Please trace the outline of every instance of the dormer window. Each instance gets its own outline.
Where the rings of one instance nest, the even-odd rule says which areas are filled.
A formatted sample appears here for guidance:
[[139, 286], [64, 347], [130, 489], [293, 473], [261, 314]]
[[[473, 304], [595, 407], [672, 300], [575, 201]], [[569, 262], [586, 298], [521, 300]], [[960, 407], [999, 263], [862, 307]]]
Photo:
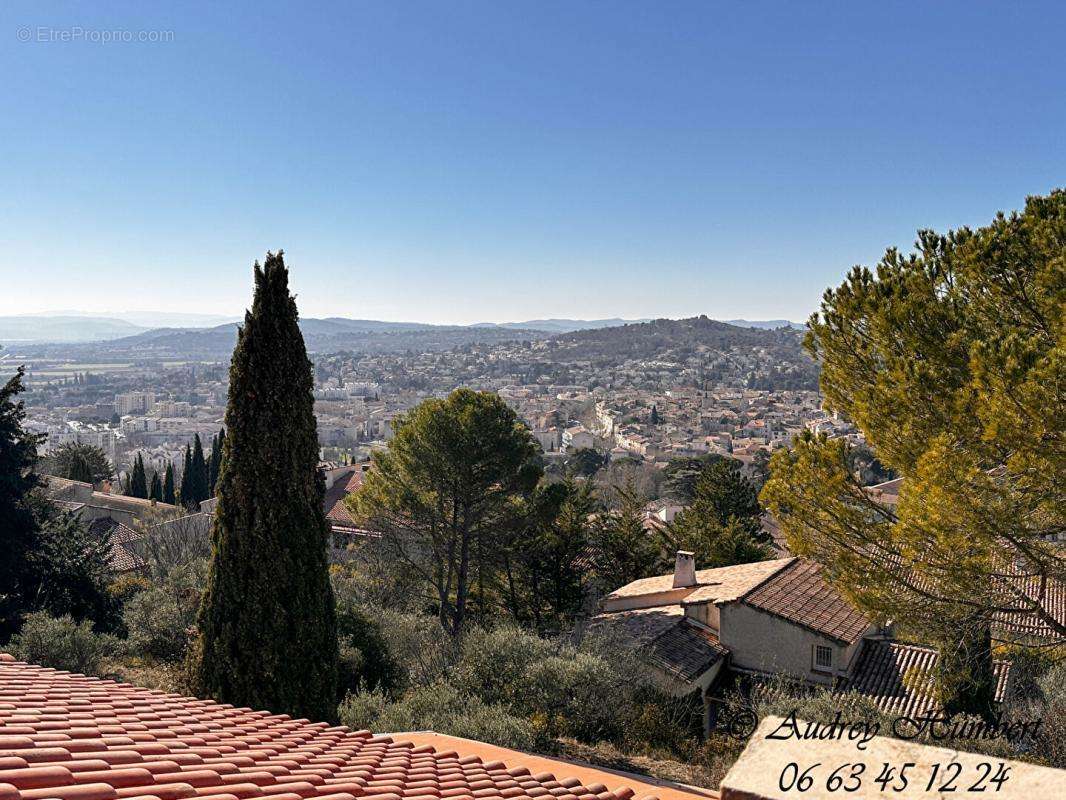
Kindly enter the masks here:
[[833, 648], [822, 645], [814, 645], [814, 670], [819, 671], [830, 671], [833, 667]]

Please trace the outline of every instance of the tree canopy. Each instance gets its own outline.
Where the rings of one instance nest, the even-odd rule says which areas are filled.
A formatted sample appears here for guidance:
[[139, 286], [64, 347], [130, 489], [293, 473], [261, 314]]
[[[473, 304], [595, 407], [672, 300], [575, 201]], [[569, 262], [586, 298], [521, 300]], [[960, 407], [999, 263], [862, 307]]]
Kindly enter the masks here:
[[352, 510], [366, 525], [383, 534], [394, 553], [433, 586], [440, 623], [453, 635], [461, 634], [471, 600], [484, 607], [486, 589], [492, 589], [496, 577], [499, 553], [523, 512], [522, 502], [532, 491], [542, 474], [535, 439], [509, 406], [495, 393], [458, 389], [444, 399], [427, 399], [393, 422], [394, 435], [386, 450], [373, 453], [373, 467], [352, 499]]
[[113, 466], [102, 449], [89, 444], [69, 443], [60, 446], [46, 459], [43, 468], [47, 473], [59, 477], [91, 483], [96, 483], [109, 479], [113, 473]]
[[898, 507], [882, 505], [866, 492], [851, 467], [854, 460], [846, 442], [807, 435], [775, 455], [762, 498], [777, 517], [794, 551], [825, 563], [829, 577], [859, 606], [917, 630], [950, 629], [975, 616], [986, 625], [1005, 614], [1026, 614], [1052, 634], [1066, 637], [1066, 627], [1042, 602], [1049, 581], [1066, 579], [1061, 549], [1050, 540], [1064, 533], [1066, 464], [1063, 436], [1066, 401], [1066, 193], [1028, 199], [1024, 212], [997, 216], [988, 227], [939, 233], [920, 231], [916, 252], [906, 256], [890, 248], [875, 269], [854, 267], [842, 285], [825, 293], [820, 311], [810, 319], [806, 347], [822, 362], [821, 383], [827, 406], [856, 423], [883, 466], [904, 477]]
[[23, 426], [25, 411], [23, 403], [17, 396], [25, 390], [23, 383], [24, 369], [20, 366], [15, 374], [0, 387], [0, 521], [0, 549], [3, 553], [0, 563], [0, 642], [4, 642], [16, 630], [28, 605], [29, 590], [36, 580], [31, 557], [38, 545], [38, 531], [29, 495], [40, 480], [33, 470], [37, 461], [37, 447], [43, 437], [28, 432]]
[[773, 553], [767, 544], [768, 536], [761, 528], [760, 519], [762, 512], [754, 485], [743, 473], [740, 462], [726, 457], [706, 462], [696, 480], [691, 503], [666, 528], [664, 533], [674, 548], [693, 552], [699, 565], [704, 568], [718, 567], [763, 560], [772, 557]]

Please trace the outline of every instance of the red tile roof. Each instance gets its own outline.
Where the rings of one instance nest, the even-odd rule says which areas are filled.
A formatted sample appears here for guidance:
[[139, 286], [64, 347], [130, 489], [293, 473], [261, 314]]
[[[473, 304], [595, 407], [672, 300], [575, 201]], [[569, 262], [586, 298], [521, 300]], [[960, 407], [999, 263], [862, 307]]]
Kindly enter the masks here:
[[348, 495], [358, 489], [361, 486], [365, 472], [358, 465], [349, 476], [340, 476], [331, 487], [326, 491], [323, 504], [326, 516], [329, 521], [344, 527], [354, 527], [355, 523], [344, 502]]
[[[940, 707], [933, 693], [934, 678], [933, 671], [940, 654], [933, 648], [892, 641], [871, 639], [864, 642], [856, 666], [849, 679], [841, 688], [871, 697], [879, 708], [885, 712], [911, 716], [936, 710]], [[1001, 702], [1005, 697], [1011, 662], [997, 659], [993, 666], [997, 684], [994, 700]]]
[[17, 662], [9, 655], [0, 653], [0, 800], [180, 800], [184, 798], [296, 800], [354, 800], [358, 797], [381, 800], [627, 800], [636, 793], [626, 786], [609, 790], [601, 783], [584, 784], [576, 778], [559, 780], [549, 773], [531, 774], [527, 767], [507, 768], [503, 763], [401, 742], [388, 737], [190, 698]]
[[821, 577], [821, 565], [806, 559], [797, 559], [741, 598], [745, 604], [778, 616], [813, 631], [848, 645], [860, 638], [870, 625], [866, 617], [853, 607]]
[[145, 569], [148, 565], [136, 548], [136, 543], [145, 538], [142, 534], [120, 522], [104, 516], [91, 521], [88, 529], [97, 536], [108, 538], [110, 546], [109, 564], [112, 570], [117, 573], [128, 572]]

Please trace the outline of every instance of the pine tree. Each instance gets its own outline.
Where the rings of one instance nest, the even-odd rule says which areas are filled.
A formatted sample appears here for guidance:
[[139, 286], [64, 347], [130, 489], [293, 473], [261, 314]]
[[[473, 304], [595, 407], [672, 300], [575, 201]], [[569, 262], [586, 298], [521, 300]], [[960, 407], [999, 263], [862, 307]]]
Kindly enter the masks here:
[[0, 596], [0, 643], [4, 643], [19, 625], [36, 580], [32, 556], [39, 543], [38, 528], [28, 500], [29, 492], [38, 485], [38, 476], [32, 471], [37, 459], [37, 446], [43, 438], [26, 431], [22, 425], [25, 415], [23, 403], [15, 399], [24, 389], [23, 383], [24, 367], [19, 367], [15, 375], [0, 387], [0, 521]]
[[206, 462], [201, 440], [199, 434], [195, 434], [191, 458], [192, 482], [192, 489], [196, 505], [209, 498], [209, 485], [208, 466]]
[[147, 478], [142, 454], [138, 453], [137, 457], [133, 465], [130, 483], [129, 495], [138, 498], [147, 499], [148, 495], [148, 489]]
[[329, 581], [326, 548], [328, 530], [322, 507], [324, 487], [317, 471], [318, 443], [312, 393], [312, 369], [298, 325], [296, 304], [288, 289], [288, 274], [280, 252], [255, 265], [255, 296], [239, 333], [230, 368], [230, 394], [226, 414], [227, 440], [218, 483], [211, 566], [198, 620], [200, 636], [190, 669], [199, 695], [225, 702], [320, 720], [331, 718], [335, 712], [338, 647], [333, 593]]
[[149, 486], [148, 496], [151, 501], [161, 502], [163, 497], [162, 482], [157, 471], [153, 471], [152, 477]]
[[173, 464], [168, 462], [165, 470], [162, 491], [162, 502], [173, 505], [176, 504], [175, 486]]

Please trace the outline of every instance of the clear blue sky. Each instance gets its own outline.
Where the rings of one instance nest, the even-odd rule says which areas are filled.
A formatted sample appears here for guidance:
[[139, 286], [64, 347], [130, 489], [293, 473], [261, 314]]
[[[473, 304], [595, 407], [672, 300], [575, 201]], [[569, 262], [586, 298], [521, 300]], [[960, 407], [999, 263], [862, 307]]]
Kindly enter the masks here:
[[[239, 313], [249, 302], [251, 263], [269, 248], [285, 248], [302, 314], [439, 322], [501, 321], [550, 316], [689, 316], [803, 319], [852, 264], [875, 262], [887, 245], [911, 246], [916, 228], [980, 224], [1066, 181], [1066, 10], [1061, 3], [454, 2], [232, 3], [8, 2], [0, 10], [0, 314], [65, 308]], [[173, 31], [164, 42], [41, 41], [80, 28], [84, 31]]]

